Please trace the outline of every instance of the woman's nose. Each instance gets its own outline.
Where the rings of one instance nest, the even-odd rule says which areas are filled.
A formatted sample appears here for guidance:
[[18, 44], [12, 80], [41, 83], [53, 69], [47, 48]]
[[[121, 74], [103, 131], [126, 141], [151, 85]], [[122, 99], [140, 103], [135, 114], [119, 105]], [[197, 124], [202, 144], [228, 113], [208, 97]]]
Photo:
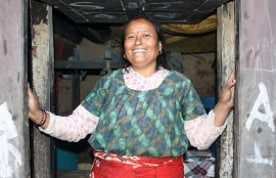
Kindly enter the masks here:
[[136, 46], [137, 45], [140, 45], [142, 43], [142, 39], [141, 35], [137, 34], [135, 41]]

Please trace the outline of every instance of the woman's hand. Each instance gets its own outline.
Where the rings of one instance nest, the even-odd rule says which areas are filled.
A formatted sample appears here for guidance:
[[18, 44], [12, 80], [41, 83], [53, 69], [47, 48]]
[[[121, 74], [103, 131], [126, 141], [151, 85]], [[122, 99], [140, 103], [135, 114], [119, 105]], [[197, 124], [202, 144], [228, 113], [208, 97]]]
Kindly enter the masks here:
[[225, 122], [228, 115], [230, 111], [233, 107], [234, 105], [235, 87], [236, 82], [235, 77], [234, 71], [233, 70], [221, 91], [221, 93], [219, 97], [219, 99], [214, 109], [214, 112], [216, 116], [215, 118], [215, 122], [214, 124], [219, 127], [223, 125]]
[[226, 83], [222, 89], [221, 92], [218, 102], [219, 103], [223, 104], [224, 105], [230, 109], [234, 106], [234, 101], [235, 89], [235, 85], [236, 83], [234, 71], [233, 70], [229, 77]]
[[29, 118], [36, 124], [40, 123], [41, 121], [42, 116], [43, 118], [43, 114], [39, 104], [39, 100], [38, 99], [34, 94], [30, 88], [28, 84], [28, 87], [28, 114]]

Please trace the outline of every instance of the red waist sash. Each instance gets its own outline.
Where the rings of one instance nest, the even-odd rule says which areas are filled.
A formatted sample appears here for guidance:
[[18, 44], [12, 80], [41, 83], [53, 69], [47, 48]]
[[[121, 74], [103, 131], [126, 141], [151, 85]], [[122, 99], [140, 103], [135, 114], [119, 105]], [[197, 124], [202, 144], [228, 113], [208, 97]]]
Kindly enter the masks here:
[[170, 157], [168, 158], [156, 158], [133, 156], [120, 156], [113, 154], [98, 152], [94, 153], [94, 160], [92, 168], [90, 175], [90, 178], [184, 178], [183, 155], [175, 158]]

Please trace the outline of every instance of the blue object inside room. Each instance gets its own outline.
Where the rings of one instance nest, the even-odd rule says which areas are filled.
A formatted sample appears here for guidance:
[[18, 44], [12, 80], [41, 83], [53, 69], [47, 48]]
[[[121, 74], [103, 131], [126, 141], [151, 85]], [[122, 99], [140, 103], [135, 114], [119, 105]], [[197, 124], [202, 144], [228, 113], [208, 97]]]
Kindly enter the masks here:
[[61, 148], [57, 148], [56, 151], [56, 161], [57, 169], [60, 170], [77, 170], [78, 168], [76, 154], [74, 152], [66, 150]]
[[214, 97], [202, 97], [200, 98], [206, 110], [208, 111], [214, 108], [214, 107], [216, 103], [216, 98]]

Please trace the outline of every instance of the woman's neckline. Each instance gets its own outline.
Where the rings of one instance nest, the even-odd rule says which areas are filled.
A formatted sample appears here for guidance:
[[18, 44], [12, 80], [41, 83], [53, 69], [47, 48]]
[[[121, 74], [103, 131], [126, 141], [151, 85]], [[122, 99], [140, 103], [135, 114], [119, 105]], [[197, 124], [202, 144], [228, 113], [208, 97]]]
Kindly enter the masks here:
[[165, 69], [166, 68], [161, 67], [154, 73], [150, 76], [146, 77], [137, 72], [130, 67], [127, 67], [129, 68], [123, 70], [123, 74], [124, 82], [125, 86], [129, 89], [137, 91], [147, 91], [157, 89], [161, 86], [164, 80], [165, 80], [169, 73], [169, 70]]

